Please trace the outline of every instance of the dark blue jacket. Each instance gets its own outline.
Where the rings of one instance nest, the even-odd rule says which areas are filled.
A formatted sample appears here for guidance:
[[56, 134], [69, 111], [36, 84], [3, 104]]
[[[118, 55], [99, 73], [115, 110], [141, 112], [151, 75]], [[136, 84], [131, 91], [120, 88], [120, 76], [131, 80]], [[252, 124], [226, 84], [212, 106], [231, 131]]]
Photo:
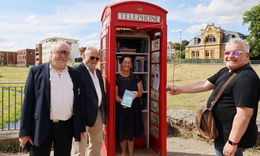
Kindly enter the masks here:
[[[27, 79], [24, 93], [25, 93], [24, 97], [24, 101], [22, 111], [20, 127], [19, 137], [26, 136], [30, 136], [32, 139], [35, 146], [40, 146], [46, 138], [49, 132], [51, 124], [50, 115], [50, 101], [51, 97], [50, 92], [50, 80], [49, 63], [43, 64], [38, 66], [34, 66], [30, 68]], [[80, 140], [80, 132], [84, 131], [85, 127], [84, 126], [82, 115], [85, 112], [82, 112], [82, 104], [80, 90], [81, 92], [80, 83], [80, 76], [78, 72], [72, 68], [68, 66], [68, 71], [72, 80], [73, 84], [74, 97], [73, 110], [73, 126], [74, 134], [73, 134], [76, 139]]]
[[[82, 91], [83, 101], [86, 103], [84, 104], [85, 110], [85, 122], [86, 126], [88, 126], [92, 127], [95, 123], [97, 117], [98, 105], [98, 97], [96, 92], [95, 87], [90, 74], [88, 70], [85, 65], [85, 64], [82, 63], [78, 65], [74, 67], [74, 68], [80, 72], [81, 76], [82, 84], [83, 84], [82, 89], [83, 87]], [[104, 125], [106, 123], [105, 119], [106, 111], [106, 100], [104, 86], [104, 85], [101, 72], [98, 68], [96, 71], [97, 76], [99, 80], [101, 90], [102, 94], [102, 100], [101, 105], [99, 108], [101, 112], [102, 116], [102, 121]]]

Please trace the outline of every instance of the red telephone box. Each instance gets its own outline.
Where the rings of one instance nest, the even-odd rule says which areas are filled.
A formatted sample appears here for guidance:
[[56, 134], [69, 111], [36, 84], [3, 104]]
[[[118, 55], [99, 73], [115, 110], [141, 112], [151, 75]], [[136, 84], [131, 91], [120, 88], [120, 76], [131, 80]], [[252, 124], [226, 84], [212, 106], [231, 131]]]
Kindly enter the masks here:
[[167, 77], [166, 73], [167, 63], [167, 32], [166, 17], [167, 11], [158, 6], [150, 3], [138, 1], [128, 1], [111, 4], [105, 7], [101, 19], [102, 23], [101, 42], [100, 53], [101, 51], [101, 69], [105, 84], [107, 97], [107, 122], [104, 134], [104, 143], [102, 149], [102, 156], [112, 156], [116, 155], [115, 121], [116, 117], [115, 108], [115, 82], [116, 75], [120, 70], [120, 66], [118, 63], [118, 59], [125, 54], [135, 56], [135, 61], [133, 69], [133, 74], [138, 74], [142, 77], [143, 87], [143, 96], [141, 101], [143, 109], [142, 111], [144, 123], [145, 147], [151, 149], [156, 153], [162, 156], [166, 156], [166, 81]]

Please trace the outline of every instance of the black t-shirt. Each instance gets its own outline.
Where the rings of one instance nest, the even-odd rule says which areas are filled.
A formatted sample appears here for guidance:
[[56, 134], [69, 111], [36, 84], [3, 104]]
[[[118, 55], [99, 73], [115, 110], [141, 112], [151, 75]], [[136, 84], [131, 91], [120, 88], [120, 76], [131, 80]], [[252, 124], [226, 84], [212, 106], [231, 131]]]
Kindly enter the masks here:
[[[214, 116], [219, 134], [218, 138], [215, 140], [225, 143], [229, 137], [230, 132], [232, 127], [232, 123], [235, 115], [236, 115], [236, 107], [246, 107], [253, 108], [254, 112], [252, 118], [251, 118], [247, 129], [245, 133], [241, 139], [238, 146], [244, 148], [248, 148], [254, 146], [256, 141], [257, 135], [257, 128], [256, 121], [258, 106], [260, 95], [260, 81], [258, 76], [250, 65], [246, 65], [235, 71], [238, 75], [230, 82], [223, 92], [217, 103], [215, 105], [213, 109]], [[216, 86], [209, 98], [208, 103], [208, 107], [210, 106], [210, 102], [213, 100], [219, 89], [223, 84], [232, 74], [226, 66], [207, 80]]]

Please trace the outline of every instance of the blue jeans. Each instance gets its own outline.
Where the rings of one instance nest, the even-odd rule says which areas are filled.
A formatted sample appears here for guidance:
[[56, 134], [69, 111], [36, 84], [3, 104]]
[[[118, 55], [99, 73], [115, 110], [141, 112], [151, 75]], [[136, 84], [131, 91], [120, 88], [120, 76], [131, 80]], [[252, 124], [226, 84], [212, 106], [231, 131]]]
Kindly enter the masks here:
[[[225, 145], [226, 144], [219, 141], [216, 141], [215, 139], [214, 144], [215, 148], [216, 156], [224, 156], [223, 151], [223, 149]], [[243, 153], [244, 149], [238, 148], [235, 154], [235, 156], [243, 156]]]

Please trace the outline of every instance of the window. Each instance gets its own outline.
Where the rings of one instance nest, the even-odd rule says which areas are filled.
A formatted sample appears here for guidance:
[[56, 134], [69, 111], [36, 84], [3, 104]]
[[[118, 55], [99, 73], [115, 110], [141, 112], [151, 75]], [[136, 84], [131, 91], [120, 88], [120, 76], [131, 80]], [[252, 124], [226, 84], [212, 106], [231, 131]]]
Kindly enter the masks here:
[[196, 51], [196, 58], [199, 58], [199, 51]]
[[208, 35], [206, 38], [206, 42], [215, 42], [216, 41], [215, 37], [211, 34], [212, 35]]
[[207, 57], [205, 58], [209, 58], [209, 50], [206, 50], [205, 56]]
[[192, 58], [195, 58], [195, 51], [192, 51]]
[[195, 45], [200, 43], [201, 41], [201, 39], [200, 38], [196, 38], [195, 37], [194, 42]]
[[214, 58], [214, 50], [211, 50], [211, 58]]

